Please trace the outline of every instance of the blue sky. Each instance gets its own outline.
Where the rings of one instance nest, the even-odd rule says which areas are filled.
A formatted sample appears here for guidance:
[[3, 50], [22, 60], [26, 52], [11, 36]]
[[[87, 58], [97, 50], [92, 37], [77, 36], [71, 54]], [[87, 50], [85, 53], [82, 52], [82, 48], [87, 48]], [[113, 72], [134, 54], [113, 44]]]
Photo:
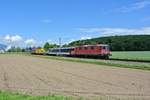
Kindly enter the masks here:
[[0, 43], [23, 46], [28, 45], [41, 45], [45, 42], [48, 41], [52, 43], [58, 43], [58, 38], [61, 37], [63, 43], [67, 43], [74, 40], [90, 38], [94, 37], [98, 37], [114, 35], [140, 34], [150, 34], [150, 0], [0, 0]]

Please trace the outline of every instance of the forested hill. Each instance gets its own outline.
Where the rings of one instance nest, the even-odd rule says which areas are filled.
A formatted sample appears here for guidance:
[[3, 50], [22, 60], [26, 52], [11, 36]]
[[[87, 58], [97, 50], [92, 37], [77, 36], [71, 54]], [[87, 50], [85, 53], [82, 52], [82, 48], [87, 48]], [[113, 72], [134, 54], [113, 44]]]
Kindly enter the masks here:
[[91, 39], [83, 40], [76, 41], [69, 43], [69, 46], [77, 46], [81, 45], [96, 44], [108, 44], [110, 45], [110, 49], [113, 51], [146, 51], [150, 50], [150, 35], [128, 35], [126, 36], [117, 36], [103, 37], [95, 38]]

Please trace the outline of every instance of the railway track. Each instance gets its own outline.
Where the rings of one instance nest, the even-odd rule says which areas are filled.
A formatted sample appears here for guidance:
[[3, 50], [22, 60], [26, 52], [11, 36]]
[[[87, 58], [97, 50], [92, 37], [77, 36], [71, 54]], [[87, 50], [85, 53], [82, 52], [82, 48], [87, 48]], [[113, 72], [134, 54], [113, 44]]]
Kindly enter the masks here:
[[[150, 60], [141, 60], [127, 59], [120, 59], [114, 58], [104, 59], [91, 57], [86, 58], [84, 57], [78, 57], [79, 58], [87, 59], [91, 59], [95, 60], [93, 59], [100, 60], [113, 61], [121, 61], [130, 62], [134, 62], [145, 63], [149, 63], [150, 65]], [[77, 58], [77, 57], [76, 57], [76, 58]]]
[[150, 64], [150, 61], [148, 60], [139, 60], [125, 59], [117, 59], [115, 58], [103, 59], [91, 57], [87, 58], [83, 57], [69, 57], [72, 58], [78, 58], [88, 60], [98, 60], [105, 61], [109, 61], [113, 62], [113, 61], [117, 62], [121, 62], [130, 63], [128, 64], [133, 63], [131, 64], [137, 63], [146, 64]]
[[150, 61], [139, 60], [135, 60], [123, 59], [116, 59], [110, 58], [112, 59], [102, 60], [101, 61], [113, 63], [120, 64], [135, 64], [146, 65], [150, 66]]
[[[107, 62], [121, 64], [145, 64], [143, 65], [147, 64], [145, 65], [150, 65], [150, 61], [146, 60], [137, 60], [123, 59], [117, 59], [111, 58], [109, 59], [100, 59], [102, 61]], [[99, 59], [95, 59], [95, 60], [99, 60]], [[92, 59], [94, 60], [94, 58]]]
[[122, 61], [135, 62], [148, 63], [150, 64], [150, 61], [148, 60], [137, 60], [125, 59], [121, 59], [111, 58], [107, 60], [111, 60], [114, 61], [112, 60], [117, 61]]

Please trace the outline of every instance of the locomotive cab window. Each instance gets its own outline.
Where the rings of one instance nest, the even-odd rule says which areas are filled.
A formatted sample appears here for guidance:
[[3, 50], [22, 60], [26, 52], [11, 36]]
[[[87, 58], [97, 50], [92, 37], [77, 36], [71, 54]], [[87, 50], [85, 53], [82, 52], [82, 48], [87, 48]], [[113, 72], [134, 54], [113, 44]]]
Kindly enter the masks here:
[[110, 49], [109, 46], [106, 46], [106, 49], [109, 50]]
[[109, 46], [104, 46], [100, 47], [100, 49], [102, 49], [109, 50]]
[[106, 49], [108, 47], [105, 46], [101, 46], [98, 48], [102, 49]]

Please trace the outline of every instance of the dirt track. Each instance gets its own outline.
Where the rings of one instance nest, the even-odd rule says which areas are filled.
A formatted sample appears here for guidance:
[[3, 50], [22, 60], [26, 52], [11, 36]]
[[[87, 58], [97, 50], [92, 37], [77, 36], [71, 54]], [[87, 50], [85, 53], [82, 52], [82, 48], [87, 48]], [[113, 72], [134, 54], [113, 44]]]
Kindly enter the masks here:
[[20, 91], [27, 94], [36, 95], [46, 95], [52, 93], [62, 94], [72, 96], [94, 97], [105, 96], [109, 96], [107, 97], [118, 99], [116, 98], [126, 99], [131, 98], [129, 99], [150, 100], [150, 71], [146, 71], [133, 69], [121, 68], [110, 67], [97, 65], [77, 63], [73, 62], [60, 61], [47, 59], [33, 57], [18, 55], [0, 55], [0, 90], [4, 90], [15, 91], [15, 92]]

